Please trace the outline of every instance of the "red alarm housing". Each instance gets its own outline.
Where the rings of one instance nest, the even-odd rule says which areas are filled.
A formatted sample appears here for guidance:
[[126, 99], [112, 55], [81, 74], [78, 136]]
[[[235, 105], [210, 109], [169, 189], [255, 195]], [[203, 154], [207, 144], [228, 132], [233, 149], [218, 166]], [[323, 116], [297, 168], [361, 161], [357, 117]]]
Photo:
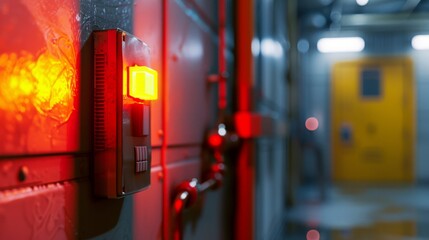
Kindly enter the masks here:
[[112, 198], [117, 198], [142, 190], [150, 185], [151, 160], [150, 125], [150, 101], [158, 99], [158, 85], [157, 72], [149, 67], [150, 57], [150, 50], [147, 44], [128, 33], [119, 29], [94, 31], [94, 187], [96, 195]]

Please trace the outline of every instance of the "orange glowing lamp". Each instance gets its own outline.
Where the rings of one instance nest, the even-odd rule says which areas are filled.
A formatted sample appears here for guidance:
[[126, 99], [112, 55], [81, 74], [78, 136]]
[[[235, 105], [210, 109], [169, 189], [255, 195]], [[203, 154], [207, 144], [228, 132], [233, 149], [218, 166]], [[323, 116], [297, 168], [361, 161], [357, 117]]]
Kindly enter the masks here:
[[158, 100], [158, 75], [157, 71], [145, 66], [129, 66], [128, 83], [128, 95], [133, 98], [141, 100]]

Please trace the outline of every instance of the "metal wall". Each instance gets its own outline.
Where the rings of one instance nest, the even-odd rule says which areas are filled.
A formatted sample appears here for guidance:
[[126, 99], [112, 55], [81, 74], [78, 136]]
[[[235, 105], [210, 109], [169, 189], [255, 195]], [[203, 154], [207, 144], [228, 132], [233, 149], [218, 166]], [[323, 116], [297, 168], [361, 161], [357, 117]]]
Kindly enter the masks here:
[[287, 60], [288, 48], [288, 42], [286, 38], [286, 1], [256, 1], [255, 22], [256, 30], [254, 39], [252, 43], [252, 50], [255, 61], [255, 90], [254, 99], [256, 111], [263, 115], [270, 116], [274, 121], [273, 125], [277, 125], [275, 136], [264, 137], [256, 141], [256, 213], [256, 239], [268, 239], [276, 236], [276, 231], [282, 223], [283, 215], [283, 209], [285, 205], [287, 167], [286, 158], [286, 152], [285, 125], [287, 113], [287, 91], [286, 72], [288, 64]]
[[[217, 74], [218, 20], [217, 1], [199, 1], [120, 0], [110, 1], [86, 0], [48, 1], [5, 0], [0, 3], [0, 17], [2, 28], [0, 35], [0, 133], [6, 140], [0, 147], [0, 165], [2, 182], [0, 186], [0, 239], [71, 239], [75, 238], [114, 239], [161, 239], [175, 221], [163, 209], [166, 200], [169, 204], [178, 184], [192, 178], [202, 178], [210, 158], [203, 158], [202, 148], [207, 130], [213, 128], [216, 120], [216, 87], [206, 83], [209, 74]], [[91, 138], [92, 47], [91, 31], [109, 28], [120, 28], [133, 34], [148, 44], [151, 49], [151, 66], [160, 73], [160, 99], [152, 103], [151, 129], [153, 150], [151, 186], [146, 190], [125, 198], [112, 200], [97, 198], [92, 194], [91, 173]], [[191, 209], [184, 212], [184, 239], [228, 239], [232, 237], [233, 216], [232, 181], [227, 172], [225, 187], [208, 193]], [[229, 23], [228, 60], [232, 63], [232, 23]], [[234, 8], [230, 8], [227, 13], [230, 20]], [[167, 216], [166, 226], [162, 224]]]
[[[268, 134], [249, 136], [238, 145], [243, 151], [233, 151], [225, 155], [226, 169], [222, 188], [202, 194], [193, 207], [185, 210], [181, 216], [183, 239], [231, 239], [246, 235], [251, 239], [269, 239], [281, 226], [286, 190], [286, 87], [287, 53], [285, 1], [264, 1], [226, 1], [225, 57], [227, 72], [227, 106], [222, 113], [218, 108], [218, 86], [213, 77], [219, 74], [219, 14], [218, 1], [190, 0], [37, 0], [5, 0], [0, 2], [0, 20], [2, 28], [0, 35], [0, 134], [4, 140], [0, 147], [0, 239], [170, 239], [176, 222], [171, 204], [179, 184], [194, 177], [203, 180], [214, 159], [205, 144], [208, 131], [215, 129], [220, 118], [226, 121], [228, 131], [233, 129], [234, 113], [239, 110], [257, 119], [268, 119], [269, 123], [250, 120], [235, 125], [248, 124], [259, 129], [269, 128]], [[107, 199], [94, 196], [92, 168], [92, 129], [93, 55], [92, 30], [120, 28], [136, 36], [148, 44], [151, 49], [150, 67], [158, 71], [160, 77], [159, 98], [151, 104], [152, 161], [151, 186], [143, 191], [120, 199]], [[237, 75], [237, 59], [248, 61], [250, 68], [243, 67], [247, 74]], [[248, 10], [239, 21], [237, 16], [243, 8], [235, 8], [239, 4]], [[243, 26], [241, 20], [254, 35], [238, 30]], [[237, 36], [244, 37], [246, 43], [237, 41]], [[248, 79], [239, 79], [235, 76], [248, 76]], [[238, 52], [237, 45], [245, 46]]]

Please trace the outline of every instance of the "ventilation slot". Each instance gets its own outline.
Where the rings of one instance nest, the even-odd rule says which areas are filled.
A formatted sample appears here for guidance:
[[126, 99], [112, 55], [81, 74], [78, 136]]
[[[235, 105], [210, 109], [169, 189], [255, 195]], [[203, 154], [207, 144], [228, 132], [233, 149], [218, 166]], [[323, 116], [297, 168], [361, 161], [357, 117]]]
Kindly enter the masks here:
[[106, 138], [107, 140], [106, 132], [106, 128], [104, 119], [105, 117], [105, 92], [106, 88], [105, 84], [106, 78], [105, 66], [106, 62], [106, 54], [95, 54], [95, 74], [94, 97], [94, 120], [95, 142], [95, 151], [101, 151], [106, 149]]

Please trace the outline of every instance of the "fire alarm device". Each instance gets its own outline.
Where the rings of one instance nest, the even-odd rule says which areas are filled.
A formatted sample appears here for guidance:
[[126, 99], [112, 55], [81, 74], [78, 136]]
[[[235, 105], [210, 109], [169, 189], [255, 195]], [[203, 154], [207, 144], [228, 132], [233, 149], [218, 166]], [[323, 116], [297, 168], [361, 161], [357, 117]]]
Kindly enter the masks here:
[[150, 57], [150, 47], [134, 36], [119, 29], [110, 30], [94, 31], [94, 38], [94, 187], [96, 195], [112, 198], [117, 198], [143, 190], [150, 185], [151, 162], [150, 125], [151, 101], [158, 99], [158, 78], [157, 71], [149, 67]]

